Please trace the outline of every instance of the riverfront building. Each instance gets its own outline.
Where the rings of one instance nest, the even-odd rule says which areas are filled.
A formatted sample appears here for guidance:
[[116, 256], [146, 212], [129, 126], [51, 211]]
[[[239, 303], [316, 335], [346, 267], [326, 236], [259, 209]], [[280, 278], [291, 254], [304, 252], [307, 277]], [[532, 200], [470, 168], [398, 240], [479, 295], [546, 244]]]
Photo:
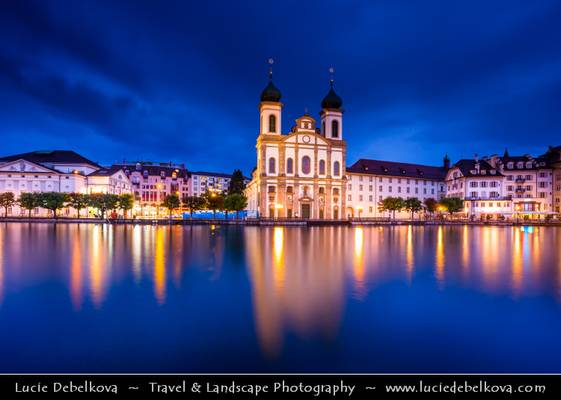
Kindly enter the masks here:
[[444, 181], [449, 161], [446, 157], [443, 166], [431, 166], [375, 160], [361, 159], [350, 167], [346, 168], [346, 143], [344, 139], [342, 99], [335, 91], [332, 79], [329, 91], [321, 103], [319, 123], [307, 113], [296, 120], [294, 125], [288, 133], [282, 134], [282, 114], [281, 91], [273, 84], [271, 71], [269, 85], [262, 91], [260, 106], [260, 129], [256, 144], [257, 164], [247, 188], [249, 214], [253, 216], [281, 218], [344, 219], [356, 217], [380, 217], [386, 215], [378, 209], [378, 203], [388, 196], [416, 197], [422, 200], [429, 197], [439, 199], [445, 195]]
[[[232, 176], [231, 174], [199, 171], [197, 172], [190, 172], [189, 187], [190, 193], [194, 196], [202, 196], [207, 190], [211, 192], [223, 192], [228, 190]], [[245, 178], [244, 181], [246, 185], [249, 181], [249, 179]]]
[[322, 102], [319, 123], [307, 113], [296, 120], [294, 125], [288, 133], [282, 134], [282, 114], [281, 91], [273, 84], [271, 71], [269, 83], [262, 93], [259, 110], [260, 114], [260, 129], [256, 144], [257, 154], [257, 166], [253, 172], [252, 179], [247, 188], [249, 215], [274, 218], [287, 218], [344, 219], [346, 206], [346, 183], [345, 170], [346, 144], [344, 140], [342, 99], [335, 93], [332, 80], [330, 89]]
[[489, 157], [459, 160], [448, 172], [446, 177], [447, 197], [458, 197], [465, 200], [465, 214], [472, 217], [536, 218], [554, 214], [559, 212], [560, 197], [556, 179], [560, 172], [559, 154], [561, 149], [550, 148], [547, 154], [536, 157], [529, 155], [511, 156], [507, 150], [502, 157], [495, 155]]
[[135, 204], [134, 213], [138, 216], [156, 216], [166, 211], [161, 209], [160, 204], [168, 194], [175, 194], [181, 199], [190, 194], [189, 185], [189, 174], [184, 164], [162, 163], [142, 161], [126, 162], [113, 165], [112, 168], [117, 168], [122, 170], [131, 181], [133, 193], [135, 197]]
[[[105, 168], [73, 151], [59, 150], [52, 151], [37, 151], [13, 155], [0, 158], [0, 192], [12, 192], [17, 199], [23, 192], [47, 192], [106, 193], [119, 194], [131, 192], [132, 188], [131, 182], [121, 170], [113, 168]], [[16, 205], [9, 210], [10, 215], [19, 215], [27, 212]], [[38, 208], [34, 211], [35, 215], [46, 211]], [[73, 211], [67, 208], [63, 211], [69, 216]]]

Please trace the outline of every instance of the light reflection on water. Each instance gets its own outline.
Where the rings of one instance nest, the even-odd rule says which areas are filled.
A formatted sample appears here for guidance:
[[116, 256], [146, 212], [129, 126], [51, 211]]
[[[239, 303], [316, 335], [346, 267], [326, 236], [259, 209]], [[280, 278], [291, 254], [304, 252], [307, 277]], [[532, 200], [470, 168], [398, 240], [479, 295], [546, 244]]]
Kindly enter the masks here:
[[[210, 361], [192, 361], [197, 347], [231, 352], [233, 358], [227, 363], [229, 370], [308, 370], [324, 364], [326, 370], [431, 370], [440, 367], [460, 371], [464, 365], [482, 366], [470, 354], [439, 360], [437, 364], [423, 368], [420, 359], [409, 356], [397, 363], [379, 360], [344, 360], [333, 352], [346, 351], [350, 357], [360, 358], [359, 344], [364, 354], [397, 351], [401, 343], [388, 338], [396, 332], [418, 334], [423, 346], [436, 350], [442, 340], [471, 342], [467, 338], [454, 337], [440, 325], [460, 311], [468, 328], [484, 323], [487, 343], [498, 343], [504, 333], [500, 320], [507, 313], [510, 319], [537, 317], [544, 326], [522, 327], [510, 340], [540, 336], [548, 328], [552, 334], [561, 334], [548, 318], [559, 314], [561, 298], [561, 230], [556, 228], [440, 226], [436, 227], [342, 227], [310, 228], [280, 227], [213, 227], [1, 224], [0, 229], [0, 322], [12, 330], [3, 334], [0, 351], [25, 330], [23, 336], [44, 345], [38, 338], [53, 329], [68, 330], [74, 322], [103, 324], [114, 333], [102, 340], [124, 344], [132, 331], [136, 335], [130, 344], [138, 352], [133, 356], [127, 353], [118, 364], [81, 352], [82, 357], [92, 359], [89, 370], [132, 370], [146, 366], [136, 364], [147, 346], [154, 346], [153, 335], [169, 335], [168, 330], [179, 336], [160, 346], [174, 346], [187, 357], [167, 362], [156, 355], [145, 356], [157, 370], [196, 370], [200, 367], [216, 368]], [[38, 370], [66, 369], [75, 364], [52, 361], [41, 363], [39, 355]], [[99, 337], [84, 331], [83, 337], [71, 339], [95, 350]], [[26, 359], [15, 357], [0, 364], [1, 370], [25, 366]], [[46, 318], [45, 324], [30, 333], [25, 316]], [[230, 347], [230, 336], [244, 343], [247, 360]], [[549, 370], [561, 370], [561, 364], [548, 364], [534, 351], [535, 363]], [[490, 312], [500, 303], [501, 315], [480, 316], [481, 311]], [[422, 323], [411, 316], [417, 311], [430, 319]], [[440, 330], [433, 341], [424, 338], [438, 326]], [[501, 370], [520, 370], [517, 365], [496, 365]], [[154, 320], [161, 324], [158, 333], [138, 333], [155, 329]], [[450, 301], [457, 309], [444, 309]], [[197, 326], [191, 326], [190, 318], [197, 318]], [[378, 342], [367, 340], [379, 334]], [[48, 319], [46, 315], [61, 315]]]

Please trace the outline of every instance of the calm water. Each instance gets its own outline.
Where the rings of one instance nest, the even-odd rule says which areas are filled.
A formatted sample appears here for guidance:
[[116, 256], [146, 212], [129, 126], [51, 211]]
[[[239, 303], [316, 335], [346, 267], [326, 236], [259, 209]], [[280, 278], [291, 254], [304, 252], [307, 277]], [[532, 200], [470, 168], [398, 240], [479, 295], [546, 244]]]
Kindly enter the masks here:
[[439, 371], [561, 371], [561, 228], [464, 227], [340, 227], [332, 228], [182, 227], [0, 224], [0, 371], [68, 372], [93, 371], [151, 372], [330, 371], [366, 372]]

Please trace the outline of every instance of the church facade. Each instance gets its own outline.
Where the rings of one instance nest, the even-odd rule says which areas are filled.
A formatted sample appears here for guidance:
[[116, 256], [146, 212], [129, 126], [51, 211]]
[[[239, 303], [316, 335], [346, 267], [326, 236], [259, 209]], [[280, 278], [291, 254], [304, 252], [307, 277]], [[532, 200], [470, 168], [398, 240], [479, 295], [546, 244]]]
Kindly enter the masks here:
[[344, 219], [346, 204], [346, 178], [345, 174], [346, 148], [343, 132], [343, 118], [342, 99], [334, 92], [332, 79], [330, 89], [322, 102], [319, 122], [306, 113], [297, 119], [294, 127], [288, 133], [282, 134], [282, 113], [281, 92], [273, 83], [270, 71], [269, 83], [261, 95], [260, 108], [260, 130], [256, 145], [257, 163], [246, 191], [248, 198], [248, 210], [253, 216], [276, 218]]

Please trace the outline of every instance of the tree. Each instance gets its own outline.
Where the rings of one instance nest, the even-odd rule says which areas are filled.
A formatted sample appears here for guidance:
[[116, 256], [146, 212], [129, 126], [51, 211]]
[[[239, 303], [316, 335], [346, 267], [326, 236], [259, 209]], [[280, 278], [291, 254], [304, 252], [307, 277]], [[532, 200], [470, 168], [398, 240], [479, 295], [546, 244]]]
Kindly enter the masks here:
[[89, 205], [99, 211], [98, 217], [102, 219], [105, 218], [105, 213], [109, 210], [113, 210], [117, 207], [118, 203], [118, 196], [114, 194], [95, 193], [89, 196]]
[[117, 206], [119, 209], [123, 210], [124, 216], [126, 219], [128, 215], [128, 211], [129, 211], [133, 208], [134, 204], [134, 195], [130, 193], [125, 193], [118, 196], [118, 202]]
[[207, 207], [213, 212], [213, 218], [217, 217], [216, 216], [216, 211], [218, 210], [222, 210], [224, 207], [224, 198], [223, 194], [207, 190], [203, 196], [204, 196], [206, 203]]
[[57, 219], [57, 211], [65, 206], [68, 199], [68, 194], [61, 192], [44, 192], [39, 194], [39, 202], [41, 207], [46, 209], [52, 211], [53, 218]]
[[401, 211], [404, 207], [404, 200], [400, 197], [387, 197], [381, 201], [381, 208], [382, 210], [391, 212], [393, 220], [395, 220], [395, 215], [396, 211]]
[[75, 209], [77, 212], [77, 217], [80, 218], [80, 211], [85, 208], [89, 205], [89, 197], [87, 194], [77, 193], [70, 193], [68, 196], [68, 205]]
[[464, 207], [464, 201], [461, 199], [457, 197], [446, 197], [441, 199], [439, 203], [451, 216], [455, 213], [461, 211]]
[[170, 195], [166, 195], [161, 205], [168, 209], [170, 219], [171, 219], [173, 211], [174, 210], [180, 207], [181, 203], [178, 195], [176, 194], [168, 194]]
[[16, 204], [15, 195], [11, 192], [5, 192], [0, 194], [0, 206], [4, 208], [5, 212], [4, 213], [4, 217], [6, 218], [8, 213], [8, 209], [14, 205]]
[[38, 193], [21, 193], [20, 198], [19, 196], [18, 202], [21, 208], [28, 210], [28, 217], [31, 218], [31, 214], [32, 210], [40, 206], [41, 205], [40, 200], [40, 194]]
[[436, 212], [438, 205], [438, 201], [433, 198], [428, 198], [424, 200], [424, 205], [427, 213], [431, 215], [431, 216]]
[[247, 206], [247, 197], [243, 194], [238, 193], [234, 193], [226, 196], [224, 200], [224, 208], [229, 211], [236, 211], [236, 220], [239, 216], [239, 211], [244, 210]]
[[245, 187], [244, 177], [241, 170], [237, 169], [236, 168], [233, 172], [229, 185], [228, 192], [228, 194], [243, 194]]
[[405, 200], [404, 201], [404, 208], [411, 213], [411, 220], [415, 219], [414, 218], [414, 214], [421, 211], [423, 208], [422, 202], [417, 198], [413, 197], [414, 198], [409, 198]]
[[189, 210], [190, 216], [192, 219], [192, 213], [195, 211], [200, 210], [204, 208], [206, 204], [206, 202], [205, 198], [197, 196], [185, 196], [183, 199], [183, 203], [185, 207]]

